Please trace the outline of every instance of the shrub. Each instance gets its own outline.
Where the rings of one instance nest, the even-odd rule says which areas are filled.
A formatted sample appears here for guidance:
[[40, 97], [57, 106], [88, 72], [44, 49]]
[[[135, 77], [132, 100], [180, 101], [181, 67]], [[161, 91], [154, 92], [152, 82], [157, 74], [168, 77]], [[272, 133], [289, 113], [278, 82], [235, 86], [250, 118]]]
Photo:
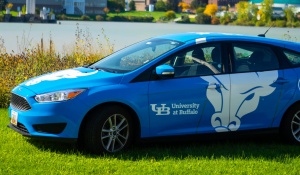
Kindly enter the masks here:
[[105, 19], [108, 21], [123, 21], [138, 22], [153, 22], [154, 18], [155, 17], [145, 17], [129, 16], [116, 16], [110, 17], [110, 16]]
[[68, 20], [68, 17], [64, 14], [56, 16], [57, 19], [62, 20]]
[[284, 20], [276, 20], [275, 23], [276, 27], [286, 27], [286, 21]]
[[300, 25], [300, 21], [294, 20], [296, 21], [290, 22], [287, 21], [286, 23], [286, 27], [294, 28], [295, 27], [300, 27], [299, 23]]
[[35, 13], [36, 14], [40, 14], [40, 9], [37, 7], [36, 6]]
[[135, 22], [152, 22], [154, 19], [154, 17], [142, 17], [132, 16], [128, 16], [128, 21]]
[[224, 16], [220, 17], [220, 23], [224, 25], [226, 25], [230, 23], [231, 21], [232, 23], [232, 18], [230, 13], [225, 13]]
[[188, 15], [183, 15], [181, 18], [181, 22], [184, 23], [190, 23], [190, 19]]
[[75, 45], [71, 53], [62, 55], [54, 52], [56, 51], [53, 48], [53, 43], [50, 38], [50, 45], [49, 49], [43, 48], [43, 43], [39, 44], [35, 47], [31, 49], [26, 49], [19, 54], [8, 54], [0, 51], [0, 108], [4, 108], [8, 107], [10, 98], [10, 93], [11, 89], [20, 83], [32, 77], [40, 75], [46, 73], [64, 69], [76, 67], [92, 63], [113, 52], [113, 46], [110, 42], [108, 38], [104, 35], [105, 42], [106, 43], [102, 44], [98, 42], [98, 46], [93, 44], [91, 36], [89, 33], [82, 30], [77, 26], [77, 29], [75, 34], [76, 38]]
[[82, 15], [81, 18], [81, 20], [86, 21], [90, 21], [91, 20], [90, 16], [86, 15]]
[[112, 16], [114, 17], [109, 17], [108, 20], [113, 21], [129, 21], [127, 17], [123, 16]]
[[174, 11], [170, 10], [165, 13], [165, 17], [170, 20], [173, 19], [177, 18], [176, 17], [176, 13]]
[[211, 22], [211, 17], [202, 13], [198, 14], [197, 15], [195, 18], [195, 22], [198, 24], [210, 24]]
[[265, 23], [262, 21], [260, 20], [256, 22], [255, 25], [256, 26], [265, 26]]
[[95, 21], [104, 21], [104, 17], [100, 15], [96, 15], [95, 19], [97, 20]]
[[108, 9], [110, 8], [105, 7], [103, 10], [104, 13], [107, 14], [108, 14], [110, 10]]
[[254, 21], [245, 21], [237, 20], [232, 23], [232, 24], [236, 25], [245, 26], [265, 26], [265, 23], [261, 22], [257, 23]]
[[217, 17], [213, 17], [211, 20], [211, 24], [215, 25], [220, 24], [220, 19]]
[[294, 23], [294, 27], [300, 27], [300, 22], [298, 21]]
[[167, 16], [160, 16], [157, 22], [165, 22], [170, 21], [165, 17]]
[[23, 5], [21, 10], [22, 12], [22, 14], [26, 14], [26, 5]]
[[4, 15], [2, 14], [0, 14], [0, 22], [3, 22], [4, 18]]

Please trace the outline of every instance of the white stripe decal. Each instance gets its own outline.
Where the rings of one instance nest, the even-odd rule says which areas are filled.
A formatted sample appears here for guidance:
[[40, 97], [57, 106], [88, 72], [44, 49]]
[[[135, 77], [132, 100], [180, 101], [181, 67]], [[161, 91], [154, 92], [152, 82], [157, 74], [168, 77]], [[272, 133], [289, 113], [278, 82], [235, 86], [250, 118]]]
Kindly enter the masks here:
[[205, 43], [206, 42], [206, 38], [200, 38], [196, 39], [196, 44]]

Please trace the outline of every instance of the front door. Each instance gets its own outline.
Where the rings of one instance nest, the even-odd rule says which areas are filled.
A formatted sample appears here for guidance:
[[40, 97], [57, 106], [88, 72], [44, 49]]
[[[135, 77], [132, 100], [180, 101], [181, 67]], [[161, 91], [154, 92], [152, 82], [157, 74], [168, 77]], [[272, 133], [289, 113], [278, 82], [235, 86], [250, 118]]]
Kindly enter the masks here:
[[[149, 82], [149, 100], [150, 122], [150, 135], [155, 136], [181, 135], [186, 134], [196, 134], [201, 120], [202, 131], [214, 130], [215, 125], [217, 128], [220, 115], [219, 114], [229, 116], [229, 75], [222, 74], [222, 62], [219, 44], [202, 44], [187, 49], [168, 58], [163, 64], [168, 64], [174, 67], [175, 71], [175, 78], [154, 80]], [[213, 123], [214, 127], [211, 126], [212, 120], [216, 120]], [[211, 101], [215, 102], [212, 106]]]

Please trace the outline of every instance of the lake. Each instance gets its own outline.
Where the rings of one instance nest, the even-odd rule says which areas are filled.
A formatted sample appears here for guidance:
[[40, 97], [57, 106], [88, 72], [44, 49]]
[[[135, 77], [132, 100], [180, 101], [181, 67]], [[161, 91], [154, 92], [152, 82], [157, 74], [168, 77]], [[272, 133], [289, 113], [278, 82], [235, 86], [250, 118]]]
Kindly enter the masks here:
[[[101, 42], [105, 45], [103, 32], [109, 40], [114, 46], [114, 50], [118, 50], [124, 47], [134, 43], [154, 36], [173, 33], [190, 32], [215, 32], [234, 33], [252, 35], [262, 34], [268, 30], [268, 27], [256, 27], [234, 26], [212, 25], [185, 24], [169, 23], [142, 23], [120, 22], [98, 22], [58, 21], [58, 24], [22, 23], [0, 23], [0, 46], [1, 44], [1, 39], [4, 40], [4, 45], [8, 53], [18, 53], [24, 50], [25, 47], [29, 48], [36, 45], [43, 38], [45, 42], [50, 42], [50, 36], [54, 43], [57, 52], [65, 52], [67, 49], [72, 47], [76, 38], [75, 34], [78, 29], [82, 31], [81, 33], [89, 34], [92, 39], [97, 43], [97, 36]], [[286, 39], [291, 36], [290, 40], [300, 42], [300, 28], [271, 28], [268, 32], [266, 36], [271, 38]]]

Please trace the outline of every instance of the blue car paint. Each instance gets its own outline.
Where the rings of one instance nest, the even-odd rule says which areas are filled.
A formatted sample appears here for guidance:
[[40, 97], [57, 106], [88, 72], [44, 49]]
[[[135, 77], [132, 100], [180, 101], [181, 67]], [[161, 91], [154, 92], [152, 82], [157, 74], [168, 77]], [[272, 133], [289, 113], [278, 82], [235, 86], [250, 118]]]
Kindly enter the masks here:
[[[300, 44], [296, 43], [257, 37], [247, 37], [240, 35], [219, 34], [205, 33], [190, 33], [186, 34], [175, 34], [158, 37], [168, 39], [177, 40], [185, 43], [171, 51], [163, 54], [146, 64], [130, 72], [124, 73], [115, 73], [105, 72], [82, 67], [73, 69], [81, 75], [77, 77], [61, 77], [56, 80], [37, 80], [45, 75], [25, 81], [11, 91], [25, 98], [30, 104], [32, 109], [28, 111], [20, 111], [11, 106], [9, 108], [9, 113], [12, 110], [17, 111], [19, 116], [18, 121], [26, 126], [31, 136], [40, 136], [60, 138], [77, 138], [78, 136], [81, 123], [88, 112], [99, 104], [114, 102], [124, 104], [133, 110], [138, 117], [140, 125], [142, 138], [148, 137], [190, 134], [216, 132], [214, 127], [211, 124], [211, 119], [205, 116], [212, 115], [215, 108], [205, 95], [209, 85], [208, 81], [199, 77], [194, 77], [190, 79], [173, 79], [161, 81], [130, 82], [136, 77], [145, 70], [152, 67], [160, 62], [162, 58], [169, 56], [177, 51], [199, 43], [217, 41], [247, 41], [252, 42], [265, 43], [288, 48], [296, 51], [300, 51]], [[233, 130], [241, 130], [266, 128], [271, 127], [279, 127], [282, 116], [288, 107], [300, 99], [299, 87], [292, 82], [299, 77], [299, 69], [277, 71], [279, 76], [290, 79], [290, 81], [281, 85], [275, 85], [278, 91], [265, 97], [260, 97], [264, 106], [264, 98], [277, 104], [277, 108], [267, 112], [264, 107], [259, 106], [256, 111], [257, 116], [264, 115], [269, 112], [271, 113], [268, 120], [263, 119], [258, 123], [254, 123], [247, 125], [243, 125], [239, 128], [233, 128]], [[34, 98], [35, 95], [60, 90], [70, 89], [72, 88], [82, 88], [87, 89], [75, 99], [61, 102], [38, 103]], [[35, 131], [32, 125], [46, 123], [61, 123], [59, 122], [68, 123], [62, 133], [56, 134], [43, 133]], [[224, 86], [229, 87], [232, 76], [228, 75], [216, 75], [215, 80], [222, 81]], [[259, 120], [251, 112], [240, 118], [241, 122], [247, 123]], [[229, 104], [230, 94], [222, 94], [222, 98]], [[227, 129], [227, 125], [223, 129], [228, 130], [232, 124], [230, 122]], [[192, 81], [194, 83], [190, 86], [185, 86]], [[232, 115], [229, 111], [225, 115]], [[218, 117], [216, 121], [222, 122]], [[175, 87], [171, 91], [169, 87]], [[254, 98], [249, 95], [249, 99]]]

